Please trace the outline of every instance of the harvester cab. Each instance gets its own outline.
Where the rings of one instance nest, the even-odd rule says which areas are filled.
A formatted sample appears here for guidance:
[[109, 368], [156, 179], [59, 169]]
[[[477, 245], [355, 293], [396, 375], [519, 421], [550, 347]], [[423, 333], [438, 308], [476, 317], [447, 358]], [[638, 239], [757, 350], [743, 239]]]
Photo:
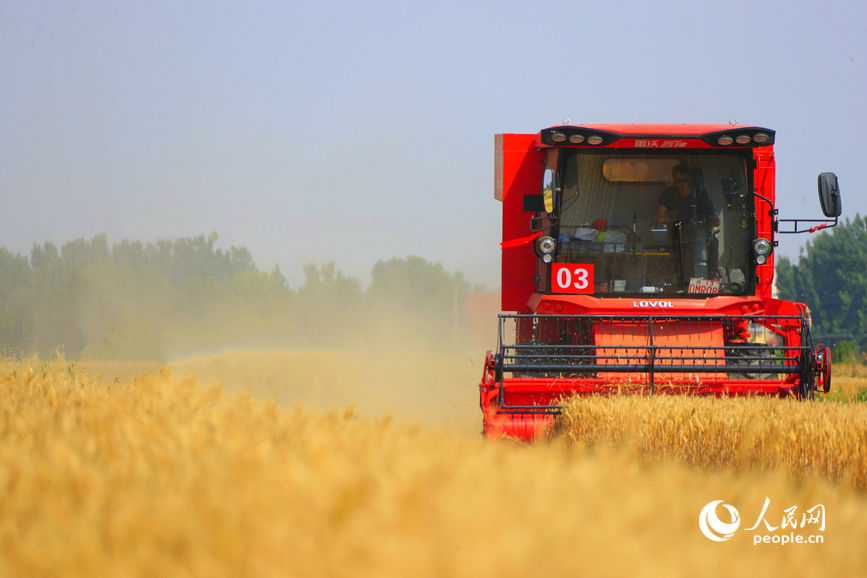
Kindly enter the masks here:
[[548, 429], [566, 396], [628, 392], [728, 395], [765, 394], [809, 399], [830, 387], [830, 351], [824, 345], [812, 343], [808, 307], [772, 298], [775, 235], [785, 233], [807, 233], [835, 225], [842, 209], [836, 175], [827, 172], [819, 176], [819, 196], [825, 219], [779, 219], [775, 203], [774, 131], [759, 127], [720, 125], [565, 125], [548, 128], [537, 134], [502, 134], [495, 137], [495, 197], [503, 205], [502, 300], [497, 349], [488, 353], [480, 389], [486, 435], [531, 438]]

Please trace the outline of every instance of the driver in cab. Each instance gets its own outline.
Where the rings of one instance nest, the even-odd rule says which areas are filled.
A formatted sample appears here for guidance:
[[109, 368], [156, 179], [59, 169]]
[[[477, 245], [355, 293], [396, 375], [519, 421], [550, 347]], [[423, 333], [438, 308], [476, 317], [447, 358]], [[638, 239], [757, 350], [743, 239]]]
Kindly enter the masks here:
[[716, 216], [716, 211], [706, 191], [702, 188], [694, 187], [691, 181], [690, 168], [686, 163], [681, 163], [673, 167], [672, 172], [675, 187], [667, 187], [660, 197], [654, 218], [654, 226], [658, 227], [668, 224], [672, 219], [688, 223], [692, 220], [697, 221], [704, 221], [707, 226], [716, 227], [720, 225], [720, 219]]
[[[716, 280], [720, 279], [718, 263], [718, 240], [714, 234], [698, 233], [698, 231], [720, 226], [721, 221], [706, 190], [692, 182], [690, 166], [683, 162], [672, 167], [674, 186], [666, 188], [660, 197], [654, 218], [654, 228], [666, 226], [674, 220], [676, 235], [679, 239], [681, 272], [689, 278], [697, 275]], [[700, 258], [699, 242], [704, 244], [706, 259], [705, 266], [699, 269], [696, 260]]]

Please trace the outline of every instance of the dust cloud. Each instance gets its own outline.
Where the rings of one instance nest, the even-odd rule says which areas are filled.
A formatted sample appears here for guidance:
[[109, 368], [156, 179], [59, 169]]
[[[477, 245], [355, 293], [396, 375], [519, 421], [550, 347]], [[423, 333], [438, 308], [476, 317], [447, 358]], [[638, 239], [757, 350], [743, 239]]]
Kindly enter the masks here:
[[393, 416], [396, 420], [414, 422], [453, 433], [472, 435], [481, 432], [481, 413], [479, 409], [478, 391], [485, 351], [445, 351], [419, 346], [371, 344], [339, 349], [293, 350], [282, 349], [262, 350], [226, 350], [215, 354], [190, 357], [167, 364], [179, 375], [192, 374], [202, 383], [219, 382], [230, 393], [246, 388], [257, 399], [274, 399], [282, 408], [298, 405], [320, 410], [353, 406], [358, 414], [365, 417]]
[[56, 245], [35, 245], [30, 258], [0, 252], [0, 272], [6, 272], [0, 292], [0, 355], [11, 359], [52, 358], [57, 351], [70, 361], [81, 362], [109, 382], [128, 380], [135, 367], [152, 374], [162, 364], [205, 383], [219, 382], [229, 391], [247, 389], [255, 398], [274, 399], [282, 406], [302, 405], [323, 409], [354, 406], [359, 414], [378, 417], [385, 414], [456, 431], [479, 432], [478, 385], [486, 350], [496, 347], [498, 296], [472, 284], [461, 274], [415, 256], [377, 261], [368, 286], [338, 270], [334, 263], [304, 265], [305, 282], [291, 287], [277, 266], [270, 272], [259, 271], [249, 251], [242, 247], [218, 248], [218, 234], [145, 243], [128, 240], [110, 244], [105, 234]]
[[[268, 312], [261, 317], [284, 320], [284, 331], [251, 331], [249, 323], [243, 328], [235, 324], [238, 315], [222, 315], [226, 322], [205, 330], [222, 337], [222, 344], [209, 340], [202, 327], [185, 329], [184, 343], [207, 343], [207, 347], [170, 353], [164, 357], [169, 368], [179, 375], [191, 374], [202, 383], [218, 382], [230, 393], [246, 389], [255, 399], [274, 400], [282, 407], [289, 408], [298, 405], [317, 410], [352, 407], [359, 416], [374, 418], [386, 416], [462, 435], [480, 435], [481, 421], [478, 392], [486, 351], [496, 346], [496, 311], [479, 312], [466, 298], [469, 286], [442, 272], [441, 268], [410, 259], [396, 264], [414, 268], [410, 274], [396, 280], [394, 270], [388, 285], [384, 283], [361, 292], [341, 282], [339, 272], [323, 275], [315, 293], [302, 287], [289, 307]], [[427, 275], [431, 281], [420, 287], [412, 280]], [[329, 290], [326, 278], [336, 280]], [[279, 323], [271, 322], [268, 327], [280, 329]], [[163, 343], [175, 341], [169, 336]]]

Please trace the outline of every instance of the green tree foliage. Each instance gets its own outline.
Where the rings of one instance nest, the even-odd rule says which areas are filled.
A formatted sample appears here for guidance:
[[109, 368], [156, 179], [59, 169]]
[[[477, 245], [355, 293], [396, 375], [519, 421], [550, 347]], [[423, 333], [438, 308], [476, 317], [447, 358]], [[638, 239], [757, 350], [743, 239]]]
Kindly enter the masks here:
[[237, 273], [231, 281], [229, 288], [232, 301], [240, 306], [246, 307], [250, 312], [264, 316], [269, 316], [282, 307], [288, 292], [287, 282], [280, 270], [276, 265], [274, 269], [270, 274], [258, 271], [245, 271]]
[[[270, 274], [258, 272], [248, 249], [235, 247], [225, 250], [216, 248], [217, 234], [144, 244], [125, 240], [110, 247], [105, 235], [71, 241], [58, 248], [52, 242], [34, 246], [29, 263], [25, 257], [14, 257], [3, 249], [0, 257], [0, 348], [17, 352], [33, 352], [48, 356], [60, 345], [69, 356], [88, 355], [127, 359], [156, 356], [167, 347], [194, 348], [199, 344], [222, 339], [235, 328], [231, 323], [242, 319], [243, 333], [258, 324], [287, 331], [290, 325], [285, 303], [292, 294], [278, 268]], [[221, 336], [208, 330], [220, 325]]]
[[53, 351], [62, 344], [71, 355], [76, 355], [87, 345], [87, 339], [82, 333], [78, 324], [78, 306], [76, 298], [78, 294], [82, 271], [93, 261], [108, 258], [109, 252], [106, 235], [97, 235], [91, 240], [78, 239], [64, 244], [59, 251], [53, 243], [45, 243], [42, 247], [35, 245], [31, 253], [31, 282], [29, 288], [30, 305], [29, 326], [29, 348], [43, 354]]
[[[87, 357], [106, 357], [124, 359], [132, 359], [144, 355], [144, 351], [153, 352], [154, 346], [140, 351], [135, 340], [126, 343], [126, 333], [117, 331], [122, 324], [128, 327], [135, 325], [135, 320], [151, 320], [164, 326], [180, 315], [177, 293], [166, 277], [149, 265], [143, 264], [135, 268], [127, 261], [113, 258], [92, 260], [80, 272], [75, 296], [76, 318], [77, 326], [88, 345], [84, 350]], [[105, 353], [92, 351], [95, 342]]]
[[14, 255], [4, 248], [0, 248], [0, 350], [14, 352], [21, 350], [23, 345], [27, 340], [27, 308], [23, 305], [27, 303], [27, 291], [30, 284], [31, 271], [26, 257], [19, 255]]
[[338, 345], [348, 343], [358, 338], [360, 327], [359, 317], [362, 300], [361, 283], [356, 279], [345, 276], [337, 270], [333, 262], [320, 267], [315, 264], [309, 264], [304, 267], [305, 281], [298, 289], [297, 297], [292, 307], [293, 317], [298, 321], [301, 334], [314, 345]]
[[147, 243], [124, 240], [110, 246], [105, 235], [71, 241], [59, 247], [51, 243], [34, 246], [29, 260], [0, 248], [0, 353], [51, 355], [60, 346], [68, 357], [127, 359], [159, 359], [235, 346], [344, 346], [384, 335], [399, 339], [426, 337], [436, 343], [450, 342], [462, 328], [464, 295], [470, 288], [460, 273], [450, 274], [441, 266], [417, 257], [378, 262], [372, 271], [373, 282], [366, 293], [357, 279], [342, 274], [333, 263], [305, 265], [305, 282], [293, 291], [277, 266], [269, 273], [257, 270], [248, 249], [235, 247], [225, 250], [216, 247], [217, 235], [204, 236]]
[[470, 287], [461, 273], [448, 273], [440, 263], [430, 263], [419, 257], [410, 256], [405, 259], [394, 258], [387, 261], [378, 261], [372, 271], [372, 282], [368, 290], [369, 312], [373, 317], [369, 323], [393, 335], [403, 337], [422, 338], [442, 343], [449, 342], [464, 329], [463, 300]]
[[804, 302], [810, 307], [812, 313], [814, 338], [833, 344], [844, 341], [854, 341], [861, 350], [867, 347], [867, 264], [867, 222], [857, 215], [852, 221], [847, 219], [829, 232], [824, 232], [808, 243], [800, 255], [796, 265], [784, 257], [778, 258], [776, 273], [777, 290], [781, 299]]
[[232, 247], [228, 250], [215, 249], [215, 244], [218, 239], [216, 232], [207, 237], [202, 236], [172, 240], [162, 240], [145, 245], [140, 242], [123, 241], [113, 247], [112, 255], [115, 260], [120, 262], [127, 261], [134, 269], [146, 265], [151, 266], [170, 281], [176, 289], [181, 288], [189, 279], [198, 277], [204, 279], [211, 277], [221, 284], [228, 284], [239, 273], [256, 271], [252, 256], [245, 247]]

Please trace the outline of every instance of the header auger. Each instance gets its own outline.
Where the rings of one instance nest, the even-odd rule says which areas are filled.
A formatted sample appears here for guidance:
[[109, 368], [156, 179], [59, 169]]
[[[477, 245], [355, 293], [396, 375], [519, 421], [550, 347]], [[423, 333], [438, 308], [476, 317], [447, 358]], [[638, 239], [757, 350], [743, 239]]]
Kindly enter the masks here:
[[486, 435], [532, 438], [548, 429], [560, 409], [561, 400], [570, 396], [619, 392], [712, 395], [773, 395], [812, 399], [816, 391], [829, 391], [831, 375], [830, 349], [812, 341], [807, 305], [772, 298], [775, 234], [812, 232], [836, 224], [842, 209], [836, 175], [819, 175], [819, 197], [826, 220], [777, 218], [774, 185], [774, 131], [762, 128], [721, 125], [566, 125], [548, 128], [535, 135], [506, 134], [495, 137], [495, 198], [503, 202], [502, 301], [497, 349], [488, 352], [480, 390]]

